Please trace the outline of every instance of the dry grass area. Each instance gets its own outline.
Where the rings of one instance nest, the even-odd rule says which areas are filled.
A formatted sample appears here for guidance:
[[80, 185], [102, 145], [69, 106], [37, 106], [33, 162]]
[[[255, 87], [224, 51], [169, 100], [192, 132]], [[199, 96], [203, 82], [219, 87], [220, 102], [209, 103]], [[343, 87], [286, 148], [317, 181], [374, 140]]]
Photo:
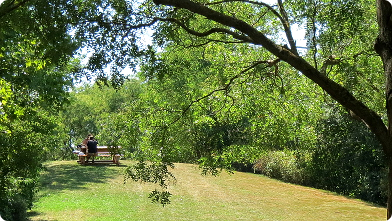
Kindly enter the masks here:
[[330, 221], [354, 220], [358, 221], [385, 220], [386, 216], [386, 209], [374, 206], [361, 201], [340, 196], [327, 192], [300, 186], [285, 183], [254, 174], [236, 172], [232, 174], [223, 173], [216, 177], [210, 176], [202, 176], [197, 166], [186, 164], [177, 164], [173, 172], [177, 179], [176, 184], [169, 187], [169, 191], [173, 194], [172, 203], [165, 207], [151, 203], [147, 196], [156, 187], [150, 184], [137, 183], [129, 181], [124, 185], [122, 172], [129, 161], [123, 161], [123, 167], [109, 166], [79, 166], [73, 161], [50, 162], [47, 166], [48, 170], [43, 175], [41, 197], [31, 212], [31, 220], [103, 220], [108, 221], [131, 220], [277, 220], [321, 220]]

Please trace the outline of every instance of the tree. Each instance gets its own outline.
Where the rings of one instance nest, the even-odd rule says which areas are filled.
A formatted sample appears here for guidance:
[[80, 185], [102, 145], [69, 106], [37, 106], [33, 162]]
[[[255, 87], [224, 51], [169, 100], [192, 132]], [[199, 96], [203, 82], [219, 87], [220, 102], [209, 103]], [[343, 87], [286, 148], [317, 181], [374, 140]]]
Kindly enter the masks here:
[[6, 0], [0, 4], [0, 154], [0, 215], [7, 220], [22, 220], [26, 218], [26, 210], [32, 206], [33, 198], [37, 189], [38, 179], [44, 157], [46, 153], [51, 151], [54, 145], [53, 140], [57, 140], [57, 135], [53, 132], [58, 119], [56, 118], [57, 112], [68, 98], [68, 91], [74, 79], [74, 74], [78, 73], [78, 61], [72, 58], [74, 51], [78, 48], [78, 44], [68, 35], [69, 20], [65, 19], [60, 8], [46, 2], [27, 0], [18, 1]]
[[[128, 39], [138, 36], [135, 30], [149, 26], [155, 30], [156, 42], [163, 47], [173, 42], [178, 48], [204, 46], [218, 42], [224, 42], [228, 44], [248, 44], [250, 50], [261, 47], [275, 57], [276, 63], [270, 62], [271, 66], [283, 61], [314, 82], [345, 108], [366, 124], [369, 129], [373, 132], [381, 144], [390, 164], [392, 155], [392, 139], [390, 127], [392, 118], [390, 93], [391, 83], [391, 34], [390, 17], [392, 8], [389, 2], [385, 0], [377, 0], [377, 8], [368, 1], [277, 1], [277, 5], [271, 5], [263, 2], [242, 0], [206, 1], [176, 0], [155, 0], [142, 2], [139, 7], [140, 11], [130, 5], [126, 6], [127, 2], [115, 3], [112, 8], [118, 14], [112, 19], [103, 13], [98, 16], [103, 25], [113, 24], [112, 30], [116, 29], [127, 33]], [[368, 27], [374, 31], [375, 24], [371, 21], [377, 10], [379, 33], [375, 46], [376, 52], [381, 56], [386, 78], [387, 119], [383, 118], [383, 111], [378, 109], [373, 103], [362, 99], [356, 94], [356, 90], [328, 75], [327, 69], [336, 71], [335, 67], [351, 56], [352, 60], [360, 56], [370, 56], [373, 43], [376, 37], [364, 29]], [[293, 37], [292, 24], [307, 24], [308, 50], [306, 54], [301, 53]], [[388, 219], [391, 215], [392, 209], [392, 200], [391, 194], [388, 199]], [[350, 40], [359, 42], [364, 47], [350, 48]], [[119, 49], [128, 49], [121, 45], [110, 44], [110, 46]], [[390, 172], [390, 191], [392, 195], [392, 172]], [[259, 64], [265, 64], [268, 60], [258, 60]], [[378, 93], [374, 95], [377, 100], [383, 96]], [[101, 60], [105, 60], [103, 54], [99, 53]], [[380, 80], [376, 78], [376, 89]], [[134, 19], [127, 19], [131, 13]], [[343, 58], [336, 58], [334, 52]], [[364, 12], [374, 12], [370, 15]], [[341, 48], [344, 53], [338, 53]], [[234, 51], [233, 56], [238, 56]], [[153, 59], [149, 62], [157, 62]], [[356, 38], [357, 33], [360, 37]]]
[[[224, 43], [218, 43], [202, 48], [189, 48], [185, 51], [179, 51], [176, 47], [166, 46], [164, 52], [159, 53], [159, 62], [142, 66], [139, 76], [143, 81], [151, 94], [149, 97], [160, 102], [159, 106], [154, 108], [156, 112], [153, 119], [161, 119], [172, 127], [182, 128], [168, 136], [174, 136], [179, 145], [190, 151], [205, 149], [203, 155], [198, 154], [200, 158], [214, 155], [231, 145], [237, 145], [244, 153], [248, 152], [246, 146], [258, 146], [259, 155], [262, 150], [278, 148], [283, 149], [289, 146], [293, 149], [298, 143], [310, 145], [316, 138], [312, 133], [311, 126], [316, 124], [321, 106], [317, 98], [322, 98], [323, 94], [305, 79], [283, 65], [279, 66], [279, 72], [287, 74], [275, 73], [276, 67], [269, 67], [267, 62], [255, 69], [250, 68], [243, 70], [246, 66], [251, 66], [255, 60], [269, 55], [256, 50], [248, 51], [246, 46], [237, 45], [231, 46]], [[249, 152], [246, 163], [251, 164], [258, 156]], [[207, 143], [208, 139], [227, 140], [221, 144], [216, 141]], [[246, 56], [231, 56], [232, 50], [241, 55], [246, 54]], [[232, 154], [232, 161], [236, 155], [240, 161], [239, 154]], [[171, 119], [165, 119], [164, 115], [170, 115]], [[183, 114], [186, 108], [188, 113]], [[159, 75], [165, 73], [163, 77]], [[228, 139], [219, 139], [224, 137]]]
[[[156, 0], [155, 4], [169, 5], [181, 8], [187, 9], [192, 12], [202, 15], [209, 19], [226, 26], [234, 28], [247, 36], [247, 41], [257, 45], [261, 45], [273, 54], [291, 65], [316, 83], [332, 97], [345, 107], [362, 119], [378, 138], [381, 143], [388, 158], [391, 158], [391, 136], [389, 131], [390, 125], [387, 128], [379, 115], [357, 99], [344, 87], [328, 78], [319, 70], [300, 57], [295, 44], [292, 39], [288, 24], [288, 19], [285, 14], [283, 7], [283, 3], [279, 1], [279, 6], [282, 13], [281, 18], [291, 48], [282, 47], [273, 42], [255, 28], [240, 20], [223, 14], [209, 8], [204, 5], [189, 1], [160, 1]], [[380, 30], [380, 34], [376, 43], [375, 48], [382, 58], [384, 66], [384, 71], [387, 78], [386, 86], [388, 122], [391, 122], [389, 91], [390, 85], [391, 68], [390, 53], [391, 30], [390, 26], [391, 6], [388, 1], [378, 0], [378, 19]], [[392, 197], [389, 196], [388, 205], [388, 213], [387, 218], [391, 217], [392, 201]], [[390, 175], [390, 181], [392, 181], [392, 175]]]
[[68, 135], [65, 142], [66, 146], [62, 147], [62, 151], [72, 154], [72, 146], [80, 144], [87, 134], [92, 133], [98, 140], [101, 145], [123, 146], [125, 148], [137, 146], [138, 132], [138, 116], [141, 110], [140, 105], [141, 82], [135, 79], [125, 81], [121, 88], [103, 87], [96, 84], [90, 85], [85, 85], [76, 89], [71, 92], [69, 102], [60, 113], [61, 123], [58, 128], [61, 129]]

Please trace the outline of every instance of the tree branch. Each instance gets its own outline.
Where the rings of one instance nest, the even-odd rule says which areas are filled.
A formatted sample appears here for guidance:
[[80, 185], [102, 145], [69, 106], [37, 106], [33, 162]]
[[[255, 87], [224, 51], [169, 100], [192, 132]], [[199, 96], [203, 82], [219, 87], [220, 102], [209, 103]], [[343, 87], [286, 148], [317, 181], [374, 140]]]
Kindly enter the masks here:
[[[231, 35], [234, 38], [240, 40], [240, 42], [229, 41], [223, 41], [211, 39], [210, 41], [220, 42], [227, 43], [242, 43], [249, 42], [252, 40], [246, 36], [237, 33], [227, 29], [221, 28], [213, 28], [209, 30], [204, 32], [200, 32], [193, 30], [185, 25], [185, 24], [176, 19], [172, 18], [166, 18], [154, 17], [150, 22], [146, 23], [142, 23], [135, 25], [127, 25], [125, 28], [129, 30], [122, 36], [125, 37], [133, 30], [152, 26], [153, 25], [159, 21], [167, 22], [171, 22], [176, 24], [182, 28], [187, 32], [198, 37], [206, 37], [215, 33], [223, 33]], [[115, 22], [109, 23], [101, 21], [100, 20], [99, 23], [107, 25], [123, 25], [123, 23]], [[90, 20], [87, 22], [98, 22], [97, 20]]]
[[244, 43], [244, 41], [225, 41], [213, 39], [207, 39], [207, 41], [203, 43], [197, 44], [192, 44], [185, 46], [185, 45], [182, 47], [187, 48], [194, 48], [201, 47], [207, 45], [211, 43], [218, 42], [218, 43], [233, 44]]
[[138, 29], [152, 26], [153, 25], [161, 19], [157, 18], [154, 18], [150, 21], [152, 22], [146, 23], [142, 23], [135, 25], [131, 26], [127, 26], [128, 31], [123, 35], [123, 39], [124, 38], [129, 35], [130, 32], [135, 29]]
[[203, 32], [198, 32], [189, 28], [183, 23], [176, 19], [172, 18], [168, 18], [166, 19], [160, 18], [161, 21], [166, 21], [173, 22], [180, 26], [181, 27], [186, 31], [191, 34], [200, 37], [205, 37], [215, 33], [224, 33], [228, 34], [232, 36], [236, 39], [240, 40], [244, 42], [249, 42], [252, 40], [246, 36], [236, 33], [227, 29], [221, 28], [213, 28], [207, 31]]
[[324, 61], [323, 65], [320, 71], [322, 74], [327, 75], [326, 71], [328, 66], [331, 66], [339, 64], [341, 60], [339, 59], [335, 59], [335, 56], [330, 55], [328, 59]]
[[[0, 12], [0, 18], [1, 18], [6, 15], [17, 9], [25, 4], [29, 1], [31, 0], [24, 0], [18, 3], [14, 4], [15, 2], [15, 0], [11, 1], [7, 6], [4, 7], [8, 7], [4, 10], [6, 11]], [[2, 3], [4, 4], [8, 3], [6, 2]]]
[[316, 37], [317, 28], [316, 27], [315, 17], [317, 12], [316, 10], [316, 6], [314, 6], [313, 13], [313, 15], [311, 19], [312, 21], [312, 36], [311, 40], [314, 48], [313, 54], [313, 58], [314, 64], [316, 69], [318, 69], [317, 55], [318, 53]]
[[296, 45], [296, 43], [293, 38], [289, 21], [288, 17], [283, 5], [282, 0], [278, 0], [279, 9], [282, 16], [281, 17], [281, 22], [284, 28], [287, 39], [288, 39], [291, 51], [296, 55], [298, 55], [298, 51]]
[[[269, 68], [270, 67], [275, 66], [281, 60], [279, 59], [275, 59], [277, 60], [259, 61], [255, 62], [248, 67], [243, 70], [238, 74], [230, 78], [229, 82], [224, 85], [223, 87], [216, 89], [201, 97], [190, 102], [182, 111], [181, 115], [179, 116], [171, 122], [168, 126], [172, 125], [180, 120], [188, 111], [194, 104], [199, 102], [205, 99], [218, 92], [223, 91], [228, 91], [230, 87], [234, 82], [234, 81], [240, 77], [245, 73], [251, 70], [257, 66], [261, 64], [267, 64]], [[235, 99], [233, 98], [226, 93], [226, 96], [228, 96], [232, 98], [233, 101]]]
[[[324, 75], [305, 60], [286, 48], [276, 44], [255, 28], [243, 21], [213, 10], [201, 4], [188, 0], [153, 0], [155, 4], [162, 5], [160, 4], [186, 9], [194, 13], [204, 16], [209, 19], [219, 23], [236, 29], [247, 35], [252, 41], [252, 43], [263, 46], [268, 51], [289, 64], [317, 84], [324, 90], [334, 99], [349, 110], [351, 110], [364, 121], [376, 136], [384, 147], [389, 146], [390, 141], [387, 128], [379, 115], [357, 99], [345, 88]], [[386, 150], [388, 155], [391, 151], [390, 150]]]

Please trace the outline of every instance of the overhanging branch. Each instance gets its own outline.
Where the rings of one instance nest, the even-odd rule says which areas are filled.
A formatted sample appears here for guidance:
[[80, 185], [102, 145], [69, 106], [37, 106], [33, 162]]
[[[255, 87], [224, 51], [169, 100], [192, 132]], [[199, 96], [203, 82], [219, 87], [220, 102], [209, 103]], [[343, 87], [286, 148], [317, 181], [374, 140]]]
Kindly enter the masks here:
[[[155, 4], [161, 4], [186, 9], [194, 13], [204, 16], [208, 19], [212, 20], [221, 24], [235, 29], [247, 35], [252, 41], [251, 43], [262, 46], [271, 53], [287, 63], [317, 84], [333, 98], [346, 108], [352, 111], [363, 120], [377, 137], [383, 146], [384, 147], [389, 146], [390, 141], [387, 128], [379, 115], [353, 96], [347, 89], [327, 77], [301, 57], [290, 50], [278, 45], [255, 28], [241, 20], [224, 14], [207, 7], [207, 6], [200, 4], [190, 0], [153, 0]], [[391, 150], [387, 150], [386, 154], [391, 154]]]
[[176, 19], [172, 18], [168, 18], [166, 19], [160, 18], [159, 20], [163, 21], [167, 21], [172, 22], [178, 25], [183, 28], [183, 29], [189, 33], [198, 37], [206, 37], [215, 33], [225, 33], [230, 35], [236, 39], [240, 40], [244, 42], [251, 42], [251, 39], [246, 36], [242, 35], [227, 29], [221, 28], [212, 28], [207, 31], [203, 32], [198, 32], [188, 27], [183, 23]]
[[213, 39], [207, 39], [207, 41], [199, 44], [193, 44], [186, 46], [183, 47], [186, 48], [194, 48], [201, 47], [207, 45], [211, 43], [220, 43], [231, 44], [246, 43], [243, 41], [225, 41]]
[[280, 18], [282, 24], [284, 28], [286, 36], [288, 40], [290, 47], [291, 51], [296, 55], [298, 55], [298, 51], [296, 45], [296, 43], [293, 38], [289, 21], [288, 17], [283, 5], [282, 0], [278, 0], [279, 9], [281, 13], [282, 16]]

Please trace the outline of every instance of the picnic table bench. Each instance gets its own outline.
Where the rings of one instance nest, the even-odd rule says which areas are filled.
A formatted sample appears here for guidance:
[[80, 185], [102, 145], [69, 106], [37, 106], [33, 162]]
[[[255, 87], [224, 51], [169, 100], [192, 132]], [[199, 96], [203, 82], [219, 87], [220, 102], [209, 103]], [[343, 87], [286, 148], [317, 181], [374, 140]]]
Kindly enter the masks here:
[[[91, 156], [89, 161], [86, 160], [87, 156], [86, 151], [80, 150], [82, 151], [73, 151], [73, 153], [78, 155], [78, 159], [77, 163], [82, 164], [80, 165], [85, 165], [89, 163], [104, 163], [120, 165], [120, 158], [121, 156], [120, 151], [121, 147], [117, 147], [109, 146], [111, 147], [105, 146], [98, 146], [97, 149], [97, 156]], [[98, 159], [100, 160], [94, 159], [98, 157], [100, 158], [103, 157], [108, 157], [111, 159], [104, 160]]]

